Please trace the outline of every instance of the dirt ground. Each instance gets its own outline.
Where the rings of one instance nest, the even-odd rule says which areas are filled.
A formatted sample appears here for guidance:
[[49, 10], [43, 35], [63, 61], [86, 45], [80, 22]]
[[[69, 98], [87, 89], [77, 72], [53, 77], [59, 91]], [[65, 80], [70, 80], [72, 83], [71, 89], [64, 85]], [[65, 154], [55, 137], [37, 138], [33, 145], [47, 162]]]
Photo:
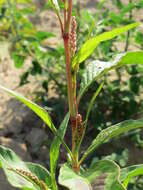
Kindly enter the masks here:
[[[42, 123], [29, 109], [25, 107], [14, 99], [2, 92], [0, 92], [0, 144], [12, 148], [20, 157], [26, 161], [30, 161], [32, 160], [39, 163], [44, 162], [48, 160], [48, 156], [47, 154], [49, 150], [44, 146], [41, 147], [41, 139], [47, 140], [48, 136], [49, 135], [44, 132]], [[19, 88], [18, 87], [19, 82], [21, 73], [27, 68], [30, 63], [30, 60], [27, 60], [23, 68], [19, 70], [15, 68], [11, 59], [10, 58], [8, 50], [8, 44], [6, 41], [4, 44], [0, 44], [0, 83], [8, 88], [15, 90], [21, 93], [27, 97], [32, 99], [33, 96], [32, 93], [37, 87], [37, 84], [34, 78], [31, 78], [31, 83]], [[41, 15], [42, 24], [40, 21], [39, 26], [43, 28], [43, 29], [47, 29], [57, 34], [57, 38], [51, 41], [47, 42], [54, 46], [57, 41], [60, 37], [60, 34], [58, 26], [58, 22], [56, 17], [54, 13], [49, 12], [49, 14], [45, 15]], [[98, 0], [90, 0], [88, 1], [82, 1], [83, 6], [93, 10], [94, 11]], [[3, 176], [0, 172], [0, 189], [5, 190], [14, 190], [15, 188], [10, 187], [4, 179], [3, 181]], [[108, 5], [112, 10], [112, 5], [110, 0], [109, 0]], [[141, 19], [140, 18], [140, 14], [138, 12], [137, 18]], [[40, 155], [37, 154], [37, 146], [39, 152], [40, 150]], [[36, 6], [39, 6], [38, 1]], [[124, 2], [128, 2], [127, 0]]]

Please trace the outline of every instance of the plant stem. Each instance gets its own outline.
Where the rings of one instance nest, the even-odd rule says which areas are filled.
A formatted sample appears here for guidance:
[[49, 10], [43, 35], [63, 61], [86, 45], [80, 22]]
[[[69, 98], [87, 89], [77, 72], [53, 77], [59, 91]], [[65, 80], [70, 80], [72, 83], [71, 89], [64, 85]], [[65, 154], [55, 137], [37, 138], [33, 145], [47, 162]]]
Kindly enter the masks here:
[[[129, 47], [130, 41], [130, 36], [131, 32], [129, 31], [127, 32], [126, 43], [125, 48], [125, 52], [127, 52]], [[133, 19], [132, 18], [132, 9], [129, 14], [129, 20]], [[129, 0], [129, 3], [132, 3], [132, 0]]]
[[68, 99], [69, 109], [71, 117], [75, 117], [75, 112], [73, 102], [73, 95], [72, 82], [71, 67], [70, 55], [69, 42], [69, 34], [67, 33], [68, 34], [64, 34], [63, 38], [64, 42], [65, 53], [66, 69], [66, 75], [67, 83], [68, 95]]
[[72, 14], [72, 0], [67, 1], [69, 2], [68, 5], [68, 13], [66, 25], [65, 32], [68, 33], [69, 33], [70, 27], [71, 18]]
[[[74, 150], [76, 150], [76, 144], [77, 126], [77, 114], [78, 114], [76, 93], [76, 73], [72, 74], [71, 64], [72, 56], [70, 50], [70, 43], [69, 38], [70, 28], [72, 13], [72, 0], [69, 0], [68, 3], [68, 10], [66, 15], [66, 10], [64, 10], [64, 24], [65, 22], [63, 37], [65, 53], [66, 70], [67, 88], [68, 98], [68, 102], [70, 114], [71, 121], [72, 127], [72, 152], [73, 156], [72, 163], [72, 168], [77, 174], [79, 171], [78, 156], [78, 152]], [[65, 18], [66, 17], [68, 18]]]

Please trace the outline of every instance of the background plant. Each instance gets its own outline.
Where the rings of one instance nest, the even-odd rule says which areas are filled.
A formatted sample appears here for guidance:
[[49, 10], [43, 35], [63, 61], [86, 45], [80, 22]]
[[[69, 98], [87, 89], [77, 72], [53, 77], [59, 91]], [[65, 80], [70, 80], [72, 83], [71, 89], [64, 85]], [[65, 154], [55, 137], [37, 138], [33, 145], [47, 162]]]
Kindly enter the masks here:
[[[142, 63], [141, 61], [142, 56], [142, 52], [135, 52], [131, 53], [128, 53], [124, 55], [120, 56], [120, 60], [119, 58], [112, 62], [107, 62], [105, 65], [105, 62], [96, 61], [92, 63], [93, 67], [89, 65], [87, 68], [87, 71], [84, 71], [84, 75], [82, 82], [81, 89], [78, 100], [79, 101], [84, 92], [93, 80], [100, 76], [103, 73], [111, 68], [113, 68], [115, 65], [120, 66], [123, 64], [129, 64]], [[135, 27], [138, 24], [132, 24], [124, 28], [118, 29], [110, 33], [104, 34], [98, 37], [85, 42], [85, 43], [79, 52], [73, 59], [73, 66], [72, 64], [73, 73], [77, 71], [75, 65], [85, 60], [92, 52], [96, 47], [96, 43], [98, 44], [103, 41], [114, 37], [119, 34], [128, 30]], [[99, 144], [100, 144], [100, 140], [104, 141], [109, 139], [121, 133], [123, 133], [118, 131], [118, 126], [123, 126], [124, 131], [128, 131], [130, 129], [143, 126], [142, 125], [142, 121], [135, 121], [135, 125], [133, 121], [129, 122], [125, 122], [124, 124], [117, 125], [116, 127], [114, 126], [115, 130], [113, 130], [113, 135], [112, 132], [112, 128], [108, 129], [106, 135], [106, 131], [101, 132], [101, 133], [89, 148], [83, 157], [79, 163], [81, 163], [87, 155], [86, 154], [92, 152], [95, 147]], [[85, 127], [87, 123], [88, 116], [90, 112], [95, 99], [102, 87], [102, 83], [101, 85], [93, 97], [93, 98], [89, 105], [90, 105], [89, 108], [85, 122]], [[74, 157], [77, 150], [76, 150], [78, 146], [79, 146], [81, 142], [80, 141], [78, 142], [74, 142], [78, 145], [74, 147], [76, 148], [71, 155], [71, 153], [65, 144], [64, 142], [64, 144], [72, 159], [72, 164], [77, 164], [78, 160], [74, 160], [76, 159], [71, 157], [74, 155]], [[46, 121], [49, 126], [51, 129], [59, 138], [61, 141], [61, 136], [58, 135], [54, 126], [50, 124], [50, 120], [49, 117], [45, 120], [45, 113], [42, 117], [40, 113], [40, 117]], [[36, 108], [34, 103], [31, 107], [31, 103], [26, 103], [28, 101], [23, 98], [22, 96], [20, 99], [18, 95], [16, 95], [20, 100], [27, 104], [30, 108], [37, 110], [37, 106]], [[79, 115], [76, 116], [72, 107], [74, 105], [74, 101], [73, 104], [69, 101], [70, 113], [73, 118], [79, 116]], [[64, 178], [61, 177], [59, 180], [63, 185], [67, 185], [67, 183]], [[57, 8], [57, 4], [52, 4], [56, 2], [51, 2], [51, 4], [56, 11], [60, 8]], [[65, 166], [61, 172], [68, 171], [68, 173], [72, 172]], [[110, 164], [113, 166], [111, 162], [109, 164], [108, 160], [107, 162], [101, 162], [101, 166], [105, 164], [106, 165]], [[115, 170], [113, 170], [113, 175], [118, 173], [117, 167], [114, 165], [115, 166]], [[121, 184], [118, 183], [116, 178], [115, 184], [121, 188]], [[75, 175], [75, 180], [77, 179], [82, 180], [77, 175]], [[92, 78], [87, 78], [87, 74], [92, 75]], [[92, 48], [92, 42], [96, 42], [94, 46]], [[88, 47], [87, 52], [85, 52], [85, 47]], [[75, 172], [76, 170], [75, 165], [73, 165], [73, 171], [75, 168]], [[89, 180], [90, 181], [90, 176], [86, 176]], [[63, 40], [67, 40], [65, 35]], [[35, 111], [38, 115], [40, 111]], [[99, 170], [102, 170], [102, 167], [99, 167]], [[111, 137], [107, 135], [109, 135], [110, 130]], [[137, 56], [138, 59], [133, 59]], [[87, 81], [85, 80], [84, 82], [84, 79], [88, 79]], [[13, 94], [13, 92], [9, 91], [9, 92]], [[85, 182], [87, 180], [82, 179]], [[68, 42], [67, 44], [64, 45], [68, 45]], [[70, 188], [73, 188], [73, 184], [72, 187]], [[69, 90], [71, 90], [70, 87]], [[39, 107], [38, 110], [40, 109], [41, 110]], [[92, 79], [91, 81], [89, 80]], [[111, 183], [113, 186], [112, 182]]]

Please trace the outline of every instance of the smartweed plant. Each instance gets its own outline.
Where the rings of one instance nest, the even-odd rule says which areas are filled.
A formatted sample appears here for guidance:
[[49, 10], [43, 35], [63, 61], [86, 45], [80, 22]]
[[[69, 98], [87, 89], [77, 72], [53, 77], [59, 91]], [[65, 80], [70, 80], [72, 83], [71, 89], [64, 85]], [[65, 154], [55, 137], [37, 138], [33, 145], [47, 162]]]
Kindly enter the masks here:
[[[0, 165], [3, 169], [11, 185], [22, 190], [55, 190], [59, 189], [58, 183], [59, 184], [71, 190], [89, 190], [93, 189], [116, 190], [123, 190], [127, 189], [131, 178], [143, 174], [143, 165], [138, 165], [127, 168], [121, 169], [117, 164], [110, 160], [101, 160], [91, 165], [90, 169], [84, 168], [83, 164], [87, 157], [101, 145], [116, 137], [134, 129], [143, 128], [143, 119], [125, 121], [110, 127], [101, 131], [82, 155], [80, 149], [82, 143], [85, 135], [89, 116], [93, 105], [103, 86], [102, 76], [112, 69], [114, 69], [126, 65], [143, 64], [143, 51], [127, 52], [116, 56], [112, 61], [106, 62], [96, 60], [90, 62], [89, 57], [100, 43], [111, 39], [140, 25], [137, 23], [133, 23], [120, 28], [118, 28], [91, 38], [84, 42], [77, 52], [76, 33], [77, 24], [75, 16], [72, 16], [72, 10], [73, 4], [72, 0], [63, 0], [59, 1], [55, 0], [49, 0], [48, 4], [55, 12], [59, 20], [61, 35], [63, 39], [65, 52], [65, 58], [67, 90], [67, 95], [69, 111], [58, 129], [55, 126], [46, 110], [19, 94], [0, 85], [1, 89], [15, 97], [22, 102], [37, 114], [45, 123], [53, 133], [55, 137], [50, 148], [50, 171], [38, 164], [24, 162], [11, 150], [0, 145]], [[83, 118], [79, 111], [80, 100], [93, 82], [98, 80], [101, 83], [95, 92], [89, 104], [85, 118]], [[56, 170], [59, 153], [59, 148], [62, 143], [67, 153], [67, 162], [61, 166], [58, 179], [56, 179]], [[86, 62], [86, 67], [83, 73], [80, 89], [77, 88], [77, 78], [81, 63]], [[68, 126], [71, 126], [71, 142], [72, 146], [70, 149], [64, 139], [65, 134]]]

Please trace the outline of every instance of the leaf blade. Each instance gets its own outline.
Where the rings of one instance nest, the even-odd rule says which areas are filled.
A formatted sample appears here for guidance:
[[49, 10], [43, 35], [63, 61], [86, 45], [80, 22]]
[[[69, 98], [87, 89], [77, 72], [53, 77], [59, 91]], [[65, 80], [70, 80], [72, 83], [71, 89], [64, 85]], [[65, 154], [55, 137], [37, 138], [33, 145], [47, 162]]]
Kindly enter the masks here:
[[21, 102], [23, 103], [39, 116], [47, 125], [51, 130], [54, 134], [55, 135], [57, 136], [62, 143], [72, 159], [72, 153], [69, 148], [64, 141], [59, 135], [57, 132], [57, 130], [52, 122], [52, 121], [49, 115], [46, 110], [41, 107], [35, 103], [29, 100], [22, 95], [11, 90], [6, 88], [1, 85], [0, 84], [0, 89], [8, 93], [16, 98]]
[[59, 184], [60, 184], [66, 187], [71, 190], [77, 190], [77, 186], [78, 186], [78, 190], [92, 190], [92, 189], [87, 179], [73, 172], [71, 168], [66, 164], [65, 164], [61, 167], [60, 171], [59, 180], [58, 178]]
[[96, 162], [93, 164], [91, 166], [85, 173], [85, 176], [92, 185], [93, 189], [100, 189], [109, 190], [113, 189], [120, 190], [125, 190], [124, 186], [123, 186], [119, 180], [120, 176], [120, 167], [114, 162], [110, 160], [101, 160], [97, 162]]
[[[59, 137], [55, 137], [50, 148], [50, 159], [51, 173], [53, 188], [53, 190], [57, 190], [56, 180], [55, 177], [56, 167], [59, 155], [59, 150], [61, 143], [61, 141], [57, 138]], [[63, 139], [67, 128], [70, 116], [70, 115], [68, 112], [64, 119], [59, 128], [58, 131], [57, 131], [61, 138]]]
[[55, 128], [53, 123], [52, 122], [50, 117], [46, 110], [41, 107], [35, 103], [30, 100], [29, 100], [22, 95], [11, 90], [4, 87], [0, 85], [0, 89], [4, 91], [18, 99], [19, 101], [23, 103], [38, 115], [47, 125], [52, 131], [56, 131], [56, 128]]
[[131, 130], [137, 129], [139, 128], [143, 128], [143, 119], [139, 119], [141, 120], [127, 120], [120, 123], [107, 128], [107, 129], [102, 130], [92, 142], [88, 149], [85, 152], [80, 162], [83, 162], [88, 155], [96, 149], [102, 144], [105, 143], [113, 138], [118, 136]]
[[127, 188], [128, 185], [131, 179], [132, 178], [138, 176], [143, 175], [143, 164], [139, 164], [139, 165], [130, 166], [126, 168], [124, 168], [121, 170], [121, 174], [120, 179], [125, 187]]
[[88, 64], [83, 74], [82, 78], [81, 85], [78, 97], [80, 99], [86, 91], [91, 84], [96, 80], [100, 78], [104, 75], [111, 70], [122, 66], [129, 65], [139, 64], [143, 65], [143, 51], [136, 51], [132, 52], [129, 52], [117, 55], [114, 59], [108, 62], [107, 62], [96, 60]]
[[60, 184], [70, 189], [71, 190], [77, 190], [77, 186], [78, 188], [78, 190], [87, 190], [100, 189], [109, 190], [113, 189], [120, 190], [125, 190], [125, 189], [119, 180], [120, 174], [120, 169], [118, 165], [112, 161], [108, 160], [101, 160], [101, 161], [94, 163], [89, 169], [85, 170], [82, 169], [79, 174], [74, 173], [72, 169], [66, 164], [63, 165], [60, 170], [59, 181]]
[[105, 41], [112, 39], [117, 36], [125, 32], [138, 26], [139, 26], [139, 25], [138, 21], [137, 23], [133, 23], [126, 26], [114, 29], [108, 32], [103, 33], [97, 36], [86, 41], [81, 48], [78, 53], [73, 60], [72, 64], [72, 68], [74, 68], [78, 63], [78, 65], [90, 56], [98, 45], [102, 42]]
[[8, 180], [10, 184], [14, 187], [25, 189], [34, 190], [40, 190], [40, 186], [36, 185], [34, 181], [30, 180], [27, 180], [29, 179], [23, 176], [25, 175], [21, 175], [17, 172], [16, 172], [17, 170], [27, 172], [32, 174], [35, 176], [37, 176], [39, 181], [42, 180], [45, 182], [44, 180], [48, 177], [50, 182], [50, 175], [48, 171], [43, 167], [37, 164], [23, 162], [11, 149], [0, 146], [0, 162]]

